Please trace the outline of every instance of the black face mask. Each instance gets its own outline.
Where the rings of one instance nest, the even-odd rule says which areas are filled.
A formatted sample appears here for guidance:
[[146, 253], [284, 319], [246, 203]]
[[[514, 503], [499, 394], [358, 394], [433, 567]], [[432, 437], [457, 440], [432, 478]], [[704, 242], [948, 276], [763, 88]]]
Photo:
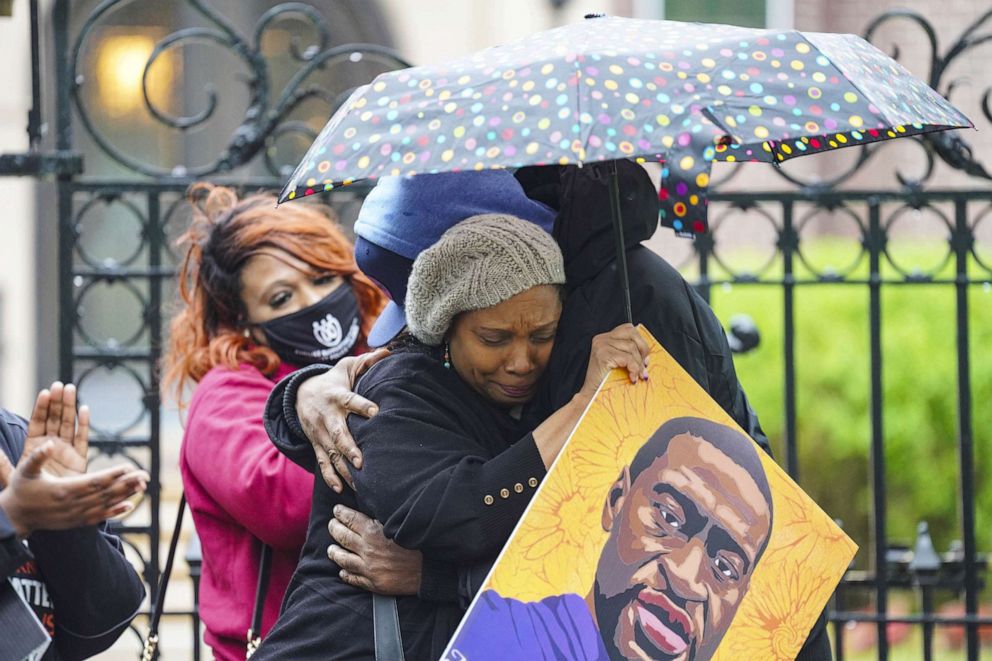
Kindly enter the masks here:
[[358, 302], [351, 285], [345, 283], [322, 300], [306, 308], [256, 325], [265, 336], [269, 346], [282, 360], [293, 365], [303, 366], [315, 363], [334, 363], [340, 358], [350, 353], [357, 342], [360, 330], [360, 319]]

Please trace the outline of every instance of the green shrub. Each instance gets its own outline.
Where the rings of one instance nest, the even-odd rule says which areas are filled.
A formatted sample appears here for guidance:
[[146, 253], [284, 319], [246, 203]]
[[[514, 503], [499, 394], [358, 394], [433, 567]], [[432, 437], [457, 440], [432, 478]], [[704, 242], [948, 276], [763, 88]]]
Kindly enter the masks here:
[[[946, 550], [952, 540], [961, 538], [957, 446], [957, 376], [955, 288], [951, 285], [887, 285], [882, 287], [883, 429], [885, 444], [888, 537], [892, 543], [913, 544], [917, 521], [928, 521], [938, 551]], [[795, 296], [795, 330], [797, 430], [801, 484], [831, 516], [843, 520], [845, 529], [861, 546], [857, 565], [868, 566], [871, 519], [869, 293], [867, 285], [819, 284], [797, 286]], [[736, 358], [739, 377], [772, 442], [779, 460], [784, 461], [782, 442], [784, 419], [783, 288], [741, 284], [713, 288], [712, 303], [724, 324], [735, 313], [752, 315], [763, 337], [757, 350]], [[992, 338], [992, 296], [989, 286], [975, 285], [969, 289], [969, 312], [976, 523], [979, 550], [992, 550], [992, 482], [987, 478], [992, 464]], [[842, 246], [826, 241], [803, 249], [816, 255], [818, 264], [847, 262]], [[933, 264], [936, 248], [910, 245], [901, 249], [914, 263]], [[860, 278], [867, 274], [864, 262], [855, 271]], [[950, 266], [941, 275], [954, 275]], [[882, 275], [895, 275], [887, 268]]]

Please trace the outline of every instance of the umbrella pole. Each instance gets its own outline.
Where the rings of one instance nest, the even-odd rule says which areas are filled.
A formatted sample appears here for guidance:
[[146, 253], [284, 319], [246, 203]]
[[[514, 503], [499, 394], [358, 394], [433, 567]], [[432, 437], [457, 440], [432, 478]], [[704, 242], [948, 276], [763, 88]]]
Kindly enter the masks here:
[[609, 181], [610, 196], [613, 230], [617, 255], [616, 266], [623, 294], [626, 319], [629, 323], [633, 323], [628, 270], [627, 265], [625, 244], [623, 232], [623, 223], [620, 204], [619, 179], [616, 161], [609, 161], [610, 174]]

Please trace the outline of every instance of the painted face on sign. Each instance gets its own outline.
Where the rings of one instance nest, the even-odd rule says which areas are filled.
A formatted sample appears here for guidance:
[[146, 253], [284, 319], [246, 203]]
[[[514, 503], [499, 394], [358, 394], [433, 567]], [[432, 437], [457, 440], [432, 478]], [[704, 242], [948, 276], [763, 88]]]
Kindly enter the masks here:
[[[598, 564], [592, 604], [604, 643], [612, 659], [659, 659], [684, 661], [710, 658], [725, 634], [748, 587], [751, 574], [770, 536], [772, 513], [764, 475], [757, 478], [738, 462], [705, 438], [683, 432], [671, 438], [666, 450], [634, 475], [627, 466], [608, 494], [602, 525], [610, 533]], [[741, 436], [747, 451], [754, 452], [750, 442]], [[745, 463], [760, 468], [760, 460]]]

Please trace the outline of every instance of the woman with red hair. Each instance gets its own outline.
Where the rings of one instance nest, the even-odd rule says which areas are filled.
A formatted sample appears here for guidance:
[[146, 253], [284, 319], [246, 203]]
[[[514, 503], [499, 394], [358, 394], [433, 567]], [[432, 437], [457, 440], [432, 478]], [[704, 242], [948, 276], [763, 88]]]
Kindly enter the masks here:
[[206, 629], [206, 639], [218, 660], [244, 659], [263, 545], [271, 547], [271, 571], [263, 612], [262, 634], [272, 626], [306, 536], [314, 476], [286, 459], [270, 441], [261, 421], [265, 402], [276, 382], [297, 368], [315, 362], [334, 364], [341, 357], [365, 352], [367, 334], [385, 301], [377, 288], [356, 268], [352, 245], [337, 226], [329, 209], [310, 204], [293, 204], [275, 209], [276, 197], [261, 193], [241, 199], [231, 189], [198, 183], [188, 191], [194, 220], [179, 242], [186, 250], [179, 274], [180, 309], [173, 319], [164, 368], [164, 386], [184, 409], [187, 390], [194, 388], [187, 413], [180, 465], [186, 496], [203, 548], [200, 610]]

